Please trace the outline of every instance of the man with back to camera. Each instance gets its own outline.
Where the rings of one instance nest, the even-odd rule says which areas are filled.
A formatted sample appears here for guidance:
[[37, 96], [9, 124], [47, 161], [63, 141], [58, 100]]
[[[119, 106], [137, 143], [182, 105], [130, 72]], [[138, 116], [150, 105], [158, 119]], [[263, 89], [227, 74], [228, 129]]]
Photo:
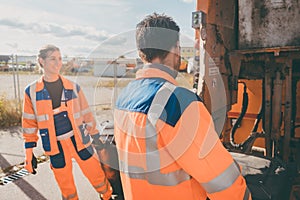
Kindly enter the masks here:
[[221, 143], [215, 130], [211, 117], [200, 98], [195, 94], [187, 89], [179, 87], [175, 79], [180, 65], [179, 27], [169, 16], [154, 13], [148, 16], [136, 25], [136, 41], [138, 52], [144, 64], [143, 68], [137, 71], [135, 80], [130, 83], [123, 90], [116, 101], [115, 112], [115, 138], [119, 156], [120, 169], [125, 198], [130, 200], [149, 199], [181, 199], [211, 199], [234, 200], [251, 199], [251, 195], [240, 172], [240, 168]]

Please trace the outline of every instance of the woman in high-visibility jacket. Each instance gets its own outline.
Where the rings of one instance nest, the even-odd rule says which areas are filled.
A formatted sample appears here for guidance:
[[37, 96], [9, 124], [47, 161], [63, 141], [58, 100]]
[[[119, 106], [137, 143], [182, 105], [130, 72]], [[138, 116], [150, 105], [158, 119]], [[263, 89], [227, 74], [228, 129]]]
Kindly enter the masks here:
[[35, 173], [32, 163], [33, 156], [33, 148], [36, 147], [39, 132], [45, 154], [50, 156], [50, 160], [51, 168], [62, 194], [62, 199], [78, 199], [72, 171], [72, 157], [76, 160], [84, 174], [98, 193], [102, 199], [110, 199], [112, 192], [111, 187], [102, 169], [91, 142], [90, 135], [93, 139], [93, 143], [99, 143], [99, 132], [96, 128], [96, 123], [82, 90], [79, 85], [58, 74], [62, 66], [62, 60], [59, 48], [53, 45], [47, 45], [40, 50], [38, 57], [38, 61], [44, 72], [43, 76], [38, 80], [28, 85], [25, 90], [22, 121], [23, 135], [25, 142], [26, 159], [25, 160], [25, 167], [30, 173]]
[[129, 200], [164, 199], [180, 200], [184, 199], [191, 200], [204, 200], [208, 197], [212, 200], [251, 200], [251, 194], [247, 188], [245, 180], [240, 172], [240, 168], [221, 143], [215, 130], [211, 117], [200, 98], [192, 92], [182, 87], [178, 87], [175, 79], [180, 62], [179, 28], [169, 16], [154, 14], [146, 17], [146, 18], [137, 25], [136, 40], [139, 54], [146, 65], [136, 73], [136, 80], [132, 81], [120, 94], [116, 102], [114, 119], [115, 123], [115, 138], [118, 151], [121, 176], [125, 199]]

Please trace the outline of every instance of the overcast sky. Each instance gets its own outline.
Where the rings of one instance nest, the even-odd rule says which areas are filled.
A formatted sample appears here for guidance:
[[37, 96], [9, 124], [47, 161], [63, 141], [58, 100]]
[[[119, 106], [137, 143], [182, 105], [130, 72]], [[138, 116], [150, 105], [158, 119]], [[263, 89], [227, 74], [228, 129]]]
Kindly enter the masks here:
[[134, 30], [137, 23], [145, 16], [154, 12], [166, 14], [173, 17], [180, 27], [182, 35], [186, 39], [182, 39], [182, 43], [191, 44], [194, 32], [191, 26], [191, 16], [196, 6], [195, 0], [46, 0], [0, 0], [0, 54], [11, 55], [11, 54], [26, 55], [36, 55], [40, 47], [48, 43], [57, 45], [64, 56], [81, 56], [88, 57], [96, 52], [102, 57], [113, 57], [119, 55], [128, 55], [135, 51], [134, 36]]

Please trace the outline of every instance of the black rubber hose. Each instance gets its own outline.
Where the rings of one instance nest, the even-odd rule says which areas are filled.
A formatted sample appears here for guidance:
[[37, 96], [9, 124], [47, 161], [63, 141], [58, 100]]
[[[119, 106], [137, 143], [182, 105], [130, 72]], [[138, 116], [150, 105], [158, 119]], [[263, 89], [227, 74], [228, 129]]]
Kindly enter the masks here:
[[242, 121], [242, 120], [246, 113], [248, 106], [248, 98], [247, 87], [245, 83], [243, 82], [238, 82], [244, 85], [243, 99], [242, 104], [241, 112], [239, 116], [233, 126], [230, 133], [230, 143], [233, 147], [238, 148], [242, 145], [240, 144], [236, 144], [234, 140], [234, 136], [237, 128], [238, 128]]
[[260, 111], [257, 116], [253, 127], [252, 129], [252, 133], [255, 132], [257, 132], [258, 126], [260, 122], [260, 121], [262, 118], [263, 113], [264, 109], [264, 105], [263, 103], [260, 109]]

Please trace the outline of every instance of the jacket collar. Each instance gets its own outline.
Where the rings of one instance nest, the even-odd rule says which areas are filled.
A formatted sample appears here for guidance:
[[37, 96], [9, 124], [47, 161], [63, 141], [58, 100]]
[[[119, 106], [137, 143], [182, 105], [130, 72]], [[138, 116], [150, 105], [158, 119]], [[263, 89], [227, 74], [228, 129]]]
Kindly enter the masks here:
[[[59, 75], [59, 78], [62, 80], [63, 86], [65, 89], [71, 89], [69, 90], [73, 89], [73, 85], [72, 82], [63, 77], [64, 76]], [[40, 90], [44, 89], [44, 75], [40, 77], [37, 81], [36, 91], [40, 91]]]
[[162, 78], [171, 83], [175, 85], [178, 85], [177, 81], [175, 79], [177, 75], [177, 72], [173, 70], [172, 70], [164, 65], [160, 64], [155, 64], [151, 63], [149, 64], [145, 64], [143, 68], [137, 71], [136, 75], [136, 79], [151, 78]]

